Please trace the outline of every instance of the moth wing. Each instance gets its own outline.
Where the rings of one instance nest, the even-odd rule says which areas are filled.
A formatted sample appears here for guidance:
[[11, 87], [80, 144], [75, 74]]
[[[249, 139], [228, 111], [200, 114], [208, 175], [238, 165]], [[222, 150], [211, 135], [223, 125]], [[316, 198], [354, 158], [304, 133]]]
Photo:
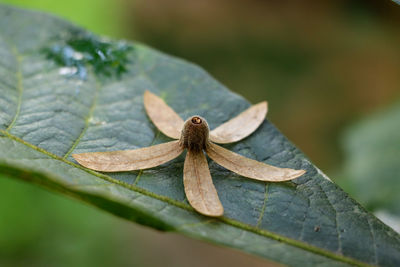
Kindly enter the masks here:
[[207, 153], [210, 158], [220, 165], [236, 173], [249, 178], [257, 180], [275, 182], [286, 181], [294, 179], [304, 174], [306, 170], [298, 170], [287, 168], [280, 168], [273, 166], [269, 165], [265, 163], [250, 159], [228, 150], [216, 144], [210, 143], [207, 149]]
[[183, 152], [183, 148], [179, 144], [179, 140], [165, 143], [148, 147], [132, 150], [128, 150], [104, 152], [95, 152], [76, 154], [71, 155], [77, 162], [83, 166], [97, 171], [110, 172], [129, 171], [154, 167], [169, 161], [179, 156]]
[[238, 141], [246, 137], [255, 131], [261, 124], [264, 120], [267, 113], [268, 107], [267, 103], [268, 102], [264, 101], [260, 103], [252, 106], [235, 117], [228, 121], [222, 124], [210, 132], [210, 140], [216, 143], [224, 144]]
[[146, 90], [144, 94], [144, 103], [145, 109], [149, 117], [159, 130], [167, 136], [175, 139], [179, 139], [181, 135], [181, 131], [183, 127], [184, 122], [182, 118], [158, 96]]
[[203, 151], [189, 151], [188, 149], [184, 165], [184, 186], [187, 199], [193, 208], [200, 213], [207, 216], [217, 217], [223, 215], [223, 207], [220, 201], [216, 190], [213, 184], [207, 161]]

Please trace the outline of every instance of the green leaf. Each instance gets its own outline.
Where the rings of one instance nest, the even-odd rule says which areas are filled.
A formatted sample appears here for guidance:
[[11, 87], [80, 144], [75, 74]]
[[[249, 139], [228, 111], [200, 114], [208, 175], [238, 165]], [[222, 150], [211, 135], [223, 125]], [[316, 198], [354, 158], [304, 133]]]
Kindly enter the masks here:
[[[105, 175], [78, 166], [70, 156], [72, 152], [107, 151], [143, 147], [170, 140], [157, 131], [146, 115], [143, 106], [143, 91], [148, 89], [158, 94], [184, 118], [194, 114], [204, 116], [213, 128], [231, 118], [249, 106], [248, 102], [225, 88], [197, 66], [163, 54], [138, 44], [132, 44], [132, 49], [121, 49], [121, 43], [100, 39], [66, 22], [45, 14], [0, 6], [0, 173], [38, 184], [85, 201], [121, 217], [162, 230], [178, 232], [196, 238], [238, 249], [289, 265], [368, 265], [395, 266], [400, 264], [400, 236], [369, 213], [333, 183], [317, 168], [269, 122], [265, 121], [257, 131], [243, 141], [225, 147], [243, 155], [281, 167], [307, 169], [307, 174], [289, 183], [266, 183], [250, 180], [230, 172], [210, 161], [210, 170], [225, 211], [224, 217], [217, 219], [198, 215], [185, 200], [182, 178], [184, 156], [156, 168], [140, 171], [109, 174]], [[45, 53], [56, 46], [68, 45], [77, 35], [80, 41], [106, 43], [117, 60], [87, 61], [80, 65], [68, 65], [66, 61], [57, 60]], [[74, 59], [82, 58], [79, 53], [97, 54], [97, 49], [82, 50], [73, 46], [73, 51], [68, 55]], [[97, 64], [104, 64], [108, 72], [99, 71]]]
[[400, 103], [397, 104], [387, 109], [372, 115], [352, 126], [347, 130], [343, 138], [343, 146], [346, 156], [344, 169], [345, 185], [363, 205], [374, 211], [379, 210], [384, 210], [396, 215], [400, 216], [400, 180], [400, 167], [399, 163], [400, 155]]

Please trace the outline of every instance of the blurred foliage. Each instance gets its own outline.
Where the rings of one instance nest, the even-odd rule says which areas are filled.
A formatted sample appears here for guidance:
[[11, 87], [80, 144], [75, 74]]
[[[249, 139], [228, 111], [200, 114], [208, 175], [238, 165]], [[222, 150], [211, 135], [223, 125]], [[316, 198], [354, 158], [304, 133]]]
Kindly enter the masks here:
[[344, 178], [340, 180], [344, 188], [367, 208], [374, 211], [381, 210], [385, 210], [400, 217], [400, 142], [400, 102], [395, 105], [368, 117], [350, 127], [344, 134], [343, 139], [342, 146], [345, 152], [344, 165]]
[[6, 3], [25, 8], [28, 8], [45, 11], [62, 17], [79, 25], [87, 28], [96, 33], [114, 37], [122, 38], [125, 34], [124, 25], [120, 19], [123, 7], [117, 1], [109, 0], [73, 0], [65, 1], [43, 0], [0, 0], [0, 3]]
[[[1, 176], [0, 181], [0, 211], [1, 215], [0, 226], [0, 266], [122, 266], [132, 263], [131, 252], [121, 249], [126, 240], [122, 231], [112, 231], [114, 227], [124, 228], [124, 223], [105, 213], [64, 197], [43, 190], [25, 183]], [[127, 241], [125, 245], [130, 245]], [[136, 263], [141, 264], [136, 259]]]

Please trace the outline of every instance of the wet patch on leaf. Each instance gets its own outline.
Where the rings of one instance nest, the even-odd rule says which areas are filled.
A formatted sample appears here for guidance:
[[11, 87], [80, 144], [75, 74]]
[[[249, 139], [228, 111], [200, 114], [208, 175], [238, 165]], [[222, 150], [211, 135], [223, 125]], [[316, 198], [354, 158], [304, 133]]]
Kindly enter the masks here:
[[104, 39], [100, 39], [95, 35], [79, 32], [71, 32], [68, 36], [54, 42], [51, 46], [47, 47], [43, 50], [47, 57], [53, 60], [62, 67], [60, 70], [60, 75], [73, 76], [77, 76], [82, 79], [86, 79], [87, 73], [87, 67], [91, 66], [96, 74], [109, 77], [110, 76], [115, 76], [120, 77], [126, 70], [126, 65], [129, 63], [128, 52], [134, 48], [125, 42], [114, 42]]

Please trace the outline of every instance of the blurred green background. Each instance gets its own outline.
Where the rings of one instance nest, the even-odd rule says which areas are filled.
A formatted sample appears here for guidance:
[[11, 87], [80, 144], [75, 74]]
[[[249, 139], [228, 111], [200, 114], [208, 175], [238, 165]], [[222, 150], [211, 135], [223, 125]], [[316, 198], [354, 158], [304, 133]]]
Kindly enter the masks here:
[[[230, 88], [255, 103], [267, 99], [270, 107], [268, 117], [281, 131], [310, 157], [312, 161], [366, 207], [400, 232], [400, 115], [400, 6], [389, 0], [331, 0], [323, 1], [311, 0], [298, 2], [247, 0], [230, 1], [224, 0], [185, 1], [181, 0], [76, 0], [64, 1], [42, 0], [0, 0], [4, 3], [51, 12], [65, 18], [98, 34], [139, 41], [168, 53], [197, 63]], [[227, 266], [269, 266], [274, 264], [234, 251], [206, 244], [173, 234], [166, 234], [129, 223], [81, 203], [5, 177], [0, 177], [0, 266]]]

